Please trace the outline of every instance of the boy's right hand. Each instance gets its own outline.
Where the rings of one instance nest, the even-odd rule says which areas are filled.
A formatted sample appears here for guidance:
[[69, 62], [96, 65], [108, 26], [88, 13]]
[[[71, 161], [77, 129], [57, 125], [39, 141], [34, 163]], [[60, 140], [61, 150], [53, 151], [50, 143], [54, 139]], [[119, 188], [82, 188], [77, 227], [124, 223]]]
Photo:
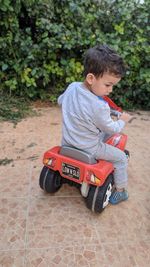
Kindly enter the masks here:
[[132, 120], [132, 118], [134, 117], [129, 114], [125, 112], [123, 112], [119, 118], [120, 119], [124, 121], [124, 122], [128, 122]]

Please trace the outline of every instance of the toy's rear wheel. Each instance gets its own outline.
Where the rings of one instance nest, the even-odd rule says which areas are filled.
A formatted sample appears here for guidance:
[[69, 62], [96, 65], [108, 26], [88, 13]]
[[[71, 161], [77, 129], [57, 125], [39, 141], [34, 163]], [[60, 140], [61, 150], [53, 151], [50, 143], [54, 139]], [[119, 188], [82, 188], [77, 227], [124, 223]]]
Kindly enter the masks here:
[[54, 171], [52, 170], [45, 166], [44, 166], [41, 172], [39, 180], [39, 184], [41, 188], [42, 189], [47, 192], [50, 193], [54, 193], [60, 189], [62, 185], [62, 178], [59, 173], [60, 172]]
[[100, 213], [104, 210], [107, 205], [108, 205], [110, 196], [112, 191], [113, 181], [113, 175], [109, 175], [106, 181], [105, 182], [102, 187], [91, 186], [89, 190], [89, 192], [87, 198], [84, 200], [86, 200], [86, 204], [88, 208], [95, 212]]

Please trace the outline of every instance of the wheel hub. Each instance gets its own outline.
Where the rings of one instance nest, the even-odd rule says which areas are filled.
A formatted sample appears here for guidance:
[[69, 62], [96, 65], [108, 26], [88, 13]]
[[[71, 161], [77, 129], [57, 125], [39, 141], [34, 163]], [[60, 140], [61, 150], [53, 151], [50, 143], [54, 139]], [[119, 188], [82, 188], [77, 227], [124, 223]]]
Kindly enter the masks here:
[[108, 205], [110, 196], [111, 196], [112, 188], [112, 184], [110, 183], [107, 188], [104, 199], [103, 204], [103, 208], [104, 208]]

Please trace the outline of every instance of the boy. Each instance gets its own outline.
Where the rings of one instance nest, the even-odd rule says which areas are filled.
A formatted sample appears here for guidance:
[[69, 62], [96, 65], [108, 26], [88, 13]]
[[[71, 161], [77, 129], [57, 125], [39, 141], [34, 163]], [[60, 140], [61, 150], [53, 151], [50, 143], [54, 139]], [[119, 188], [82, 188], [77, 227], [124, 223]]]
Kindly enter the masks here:
[[85, 151], [93, 155], [97, 159], [103, 159], [113, 163], [115, 169], [114, 174], [115, 190], [113, 191], [109, 201], [113, 204], [117, 204], [120, 202], [128, 199], [127, 184], [127, 159], [125, 153], [117, 148], [104, 143], [106, 136], [121, 132], [125, 125], [131, 118], [130, 114], [123, 113], [117, 121], [113, 121], [110, 115], [110, 109], [107, 103], [102, 97], [111, 93], [113, 86], [119, 82], [125, 73], [125, 66], [121, 57], [116, 52], [105, 45], [100, 45], [89, 49], [85, 55], [84, 64], [84, 82], [74, 82], [69, 85], [67, 89], [58, 99], [58, 104], [62, 106], [63, 125], [62, 138], [62, 145], [72, 146]]

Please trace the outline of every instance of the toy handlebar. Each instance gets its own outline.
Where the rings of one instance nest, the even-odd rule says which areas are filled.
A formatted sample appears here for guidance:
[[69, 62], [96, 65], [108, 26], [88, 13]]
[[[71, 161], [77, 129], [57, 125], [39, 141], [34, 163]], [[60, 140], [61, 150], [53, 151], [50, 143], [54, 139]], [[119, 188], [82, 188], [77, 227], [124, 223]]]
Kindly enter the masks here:
[[122, 113], [116, 110], [112, 109], [110, 109], [110, 114], [113, 116], [117, 117], [119, 120], [119, 118]]
[[121, 107], [119, 107], [107, 96], [103, 96], [103, 99], [107, 102], [111, 109], [115, 110], [116, 111], [123, 112]]
[[[119, 120], [119, 118], [121, 115], [123, 111], [122, 108], [118, 107], [108, 96], [104, 96], [103, 99], [107, 102], [109, 106], [111, 111], [110, 110], [111, 115], [117, 117]], [[130, 123], [135, 119], [137, 118], [135, 117], [133, 117], [127, 122]]]

